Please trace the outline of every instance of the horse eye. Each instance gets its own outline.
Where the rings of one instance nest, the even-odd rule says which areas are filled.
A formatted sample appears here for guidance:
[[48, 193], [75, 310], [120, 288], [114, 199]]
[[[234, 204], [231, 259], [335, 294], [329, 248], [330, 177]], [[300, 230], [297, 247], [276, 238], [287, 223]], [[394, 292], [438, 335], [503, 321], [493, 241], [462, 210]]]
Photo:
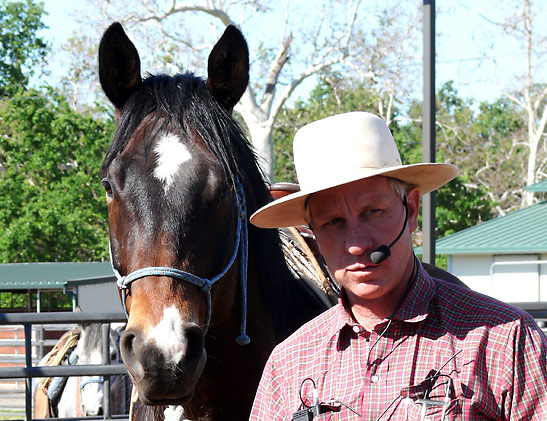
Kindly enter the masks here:
[[111, 361], [117, 361], [117, 352], [113, 351], [112, 353], [111, 351], [110, 359], [111, 357]]
[[107, 195], [109, 198], [113, 197], [113, 192], [112, 187], [108, 180], [104, 179], [101, 182], [105, 190]]

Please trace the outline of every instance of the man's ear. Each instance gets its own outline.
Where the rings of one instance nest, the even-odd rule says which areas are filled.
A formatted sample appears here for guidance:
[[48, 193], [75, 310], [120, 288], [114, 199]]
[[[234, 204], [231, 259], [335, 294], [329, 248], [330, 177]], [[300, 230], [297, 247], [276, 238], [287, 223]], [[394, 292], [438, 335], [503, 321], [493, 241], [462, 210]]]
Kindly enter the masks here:
[[419, 190], [415, 187], [410, 188], [407, 193], [408, 213], [408, 223], [410, 230], [410, 232], [414, 232], [417, 228], [418, 224], [418, 219], [420, 204], [420, 195]]

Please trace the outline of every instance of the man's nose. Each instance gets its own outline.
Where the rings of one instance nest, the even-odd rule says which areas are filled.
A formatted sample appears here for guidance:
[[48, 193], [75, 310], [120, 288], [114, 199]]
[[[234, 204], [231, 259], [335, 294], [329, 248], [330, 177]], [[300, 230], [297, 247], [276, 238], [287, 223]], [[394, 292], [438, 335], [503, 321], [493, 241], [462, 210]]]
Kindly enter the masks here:
[[357, 256], [361, 255], [371, 248], [373, 244], [368, 231], [361, 226], [357, 225], [350, 227], [346, 235], [346, 249], [349, 254]]

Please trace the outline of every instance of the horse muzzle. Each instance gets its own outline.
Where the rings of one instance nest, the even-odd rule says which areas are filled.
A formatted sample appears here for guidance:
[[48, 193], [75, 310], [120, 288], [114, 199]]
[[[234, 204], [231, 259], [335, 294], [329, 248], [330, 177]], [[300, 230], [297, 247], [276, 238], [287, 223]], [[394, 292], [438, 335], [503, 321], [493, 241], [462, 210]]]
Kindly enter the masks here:
[[206, 355], [202, 330], [195, 324], [187, 323], [178, 328], [181, 340], [179, 345], [166, 341], [162, 341], [149, 335], [144, 335], [140, 329], [134, 328], [127, 329], [122, 336], [120, 343], [121, 352], [124, 363], [139, 393], [140, 400], [147, 405], [163, 405], [182, 404], [187, 402], [191, 399], [196, 384], [205, 366]]

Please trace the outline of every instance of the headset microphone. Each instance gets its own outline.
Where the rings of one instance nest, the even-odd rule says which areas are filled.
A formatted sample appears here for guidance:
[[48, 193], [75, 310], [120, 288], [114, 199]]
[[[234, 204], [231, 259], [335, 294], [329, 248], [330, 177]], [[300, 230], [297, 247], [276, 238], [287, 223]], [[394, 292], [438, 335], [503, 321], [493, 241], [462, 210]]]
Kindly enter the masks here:
[[391, 244], [387, 245], [381, 245], [371, 253], [370, 258], [373, 263], [378, 264], [382, 262], [387, 259], [390, 255], [390, 248], [399, 240], [403, 233], [406, 227], [408, 218], [408, 206], [406, 196], [403, 199], [403, 204], [405, 208], [405, 218], [403, 226], [400, 232], [396, 238]]

